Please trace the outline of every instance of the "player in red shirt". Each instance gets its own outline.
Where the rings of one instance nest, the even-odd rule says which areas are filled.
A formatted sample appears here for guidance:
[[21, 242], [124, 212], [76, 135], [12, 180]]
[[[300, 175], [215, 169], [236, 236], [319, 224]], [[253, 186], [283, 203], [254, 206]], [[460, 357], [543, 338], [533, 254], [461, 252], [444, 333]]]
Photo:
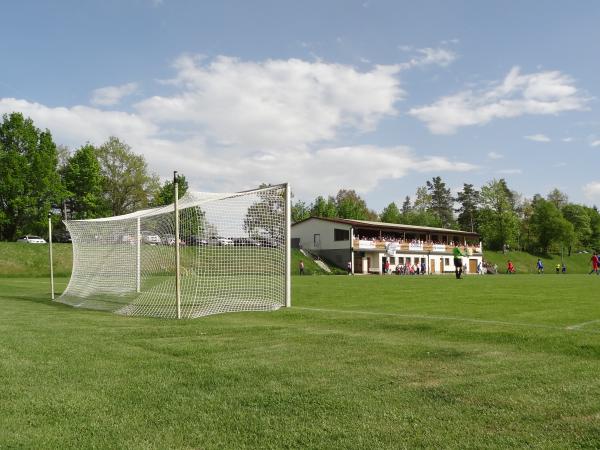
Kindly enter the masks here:
[[515, 272], [514, 264], [513, 264], [511, 260], [509, 260], [507, 264], [507, 274], [514, 274]]
[[592, 270], [590, 273], [590, 274], [595, 273], [598, 275], [600, 275], [599, 270], [599, 258], [597, 254], [595, 252], [591, 258], [592, 266]]

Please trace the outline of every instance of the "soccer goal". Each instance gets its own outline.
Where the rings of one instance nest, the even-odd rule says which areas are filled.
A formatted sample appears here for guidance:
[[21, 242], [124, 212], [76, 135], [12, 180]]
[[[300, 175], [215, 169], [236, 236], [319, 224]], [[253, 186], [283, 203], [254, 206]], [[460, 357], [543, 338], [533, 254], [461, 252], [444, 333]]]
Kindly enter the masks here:
[[64, 221], [73, 241], [73, 268], [70, 282], [58, 301], [77, 307], [107, 310], [126, 315], [178, 318], [192, 318], [227, 312], [272, 310], [291, 305], [290, 289], [290, 192], [287, 183], [261, 189], [235, 193], [209, 193], [189, 192], [173, 205], [140, 211], [126, 215], [99, 219]]

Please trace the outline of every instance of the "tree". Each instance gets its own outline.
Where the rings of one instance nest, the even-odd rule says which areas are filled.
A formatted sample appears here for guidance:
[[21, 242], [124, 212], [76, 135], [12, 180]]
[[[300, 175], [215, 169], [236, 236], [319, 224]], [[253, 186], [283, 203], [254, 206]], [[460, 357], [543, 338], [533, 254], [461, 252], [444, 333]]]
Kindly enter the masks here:
[[[152, 206], [160, 206], [169, 205], [174, 203], [174, 185], [173, 180], [166, 180], [163, 184], [154, 195], [152, 201]], [[185, 176], [182, 174], [178, 176], [178, 198], [183, 197], [187, 191], [189, 186]]]
[[513, 245], [517, 242], [517, 238], [519, 229], [519, 222], [518, 217], [514, 209], [515, 195], [507, 188], [505, 180], [494, 180], [482, 187], [480, 196], [482, 207], [479, 214], [479, 229], [483, 240], [487, 247], [491, 249], [501, 249], [505, 245]]
[[293, 202], [291, 206], [291, 212], [292, 218], [291, 216], [292, 224], [306, 219], [311, 216], [311, 206], [306, 204], [304, 201], [299, 201], [297, 202]]
[[373, 211], [369, 210], [364, 199], [363, 199], [353, 190], [340, 189], [335, 198], [335, 202], [337, 214], [337, 217], [346, 219], [369, 220], [374, 220], [378, 217]]
[[460, 206], [455, 212], [459, 213], [457, 220], [462, 230], [474, 232], [477, 228], [477, 216], [480, 200], [480, 195], [479, 191], [475, 190], [472, 184], [463, 183], [463, 191], [459, 191], [455, 200]]
[[402, 215], [406, 215], [412, 211], [411, 201], [410, 196], [407, 195], [402, 205], [401, 211]]
[[310, 215], [316, 217], [332, 218], [337, 216], [336, 206], [334, 198], [330, 196], [326, 201], [323, 196], [318, 196], [312, 205]]
[[396, 204], [392, 202], [384, 208], [380, 216], [380, 221], [388, 223], [401, 223], [401, 215], [399, 210]]
[[426, 185], [431, 197], [430, 211], [439, 218], [443, 227], [449, 227], [454, 223], [453, 212], [453, 199], [450, 190], [442, 180], [440, 176], [432, 178], [431, 182], [427, 180]]
[[574, 237], [573, 225], [564, 218], [559, 210], [553, 202], [541, 199], [534, 204], [534, 210], [531, 219], [531, 227], [537, 239], [539, 249], [545, 253], [548, 253], [552, 244], [559, 243], [569, 245]]
[[600, 252], [600, 214], [597, 208], [595, 207], [584, 207], [587, 213], [590, 218], [590, 227], [592, 231], [589, 242], [585, 244], [587, 248], [590, 247]]
[[568, 204], [568, 195], [555, 188], [547, 195], [547, 200], [554, 204], [558, 208], [556, 209], [562, 210], [562, 208]]
[[421, 186], [417, 188], [415, 195], [415, 200], [412, 209], [418, 211], [425, 211], [430, 210], [432, 203], [432, 199], [430, 194], [426, 186]]
[[272, 190], [266, 190], [271, 184], [262, 183], [258, 188], [264, 190], [258, 192], [258, 200], [249, 206], [244, 221], [244, 229], [250, 237], [259, 240], [267, 240], [271, 245], [282, 240], [285, 233], [285, 220], [273, 220], [274, 217], [285, 217], [285, 200], [286, 198], [284, 190], [277, 193]]
[[62, 171], [64, 185], [68, 192], [67, 204], [73, 219], [82, 219], [99, 217], [105, 214], [102, 192], [102, 176], [96, 154], [96, 150], [93, 146], [88, 144], [77, 150], [68, 160]]
[[147, 207], [153, 194], [158, 190], [158, 180], [157, 176], [149, 174], [146, 162], [143, 156], [134, 154], [129, 146], [115, 137], [110, 137], [108, 141], [97, 149], [97, 155], [103, 177], [103, 188], [105, 204], [112, 215], [121, 215]]
[[56, 146], [49, 130], [42, 131], [35, 127], [32, 120], [25, 117], [20, 113], [3, 114], [0, 126], [0, 239], [15, 240], [18, 234], [31, 233], [46, 235], [47, 226], [47, 216], [52, 207], [59, 204], [66, 193], [57, 171], [58, 158]]
[[[589, 245], [592, 235], [592, 221], [590, 216], [584, 206], [570, 203], [564, 206], [562, 210], [563, 217], [573, 225], [574, 233], [575, 235], [574, 244], [585, 247]], [[569, 245], [568, 250], [570, 255], [573, 247]]]

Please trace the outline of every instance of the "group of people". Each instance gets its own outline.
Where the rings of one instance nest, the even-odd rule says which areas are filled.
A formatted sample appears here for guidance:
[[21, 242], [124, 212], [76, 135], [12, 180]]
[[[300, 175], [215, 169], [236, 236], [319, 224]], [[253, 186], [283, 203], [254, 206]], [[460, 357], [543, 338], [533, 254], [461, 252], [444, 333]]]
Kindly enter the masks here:
[[[414, 263], [398, 264], [392, 272], [397, 275], [422, 275], [426, 274], [426, 264], [424, 260], [420, 263]], [[461, 279], [464, 269], [462, 258], [467, 255], [461, 250], [459, 246], [455, 246], [453, 250], [455, 273], [456, 279]], [[600, 256], [595, 251], [591, 258], [592, 269], [589, 274], [595, 273], [600, 276]], [[492, 267], [486, 262], [480, 262], [477, 267], [477, 274], [483, 274], [492, 270]], [[516, 274], [516, 268], [512, 260], [507, 260], [506, 274]], [[561, 273], [566, 274], [567, 268], [565, 264], [556, 263], [555, 270], [557, 274]], [[544, 273], [544, 263], [539, 257], [535, 266], [539, 275]], [[391, 273], [389, 260], [386, 260], [382, 269], [382, 274], [387, 274]], [[305, 270], [304, 262], [300, 261], [299, 266], [300, 275], [305, 275]], [[349, 261], [347, 265], [347, 274], [352, 275], [352, 263]], [[492, 273], [497, 273], [497, 266], [494, 264]]]
[[[417, 263], [412, 264], [408, 263], [404, 264], [397, 264], [393, 272], [394, 274], [399, 275], [426, 275], [426, 264], [424, 261], [419, 264]], [[382, 274], [386, 274], [390, 273], [390, 268], [389, 261], [385, 262]]]
[[[463, 245], [453, 241], [445, 242], [435, 240], [411, 239], [406, 239], [395, 236], [384, 235], [380, 237], [370, 236], [359, 236], [358, 239], [365, 241], [390, 242], [402, 244], [422, 244], [441, 245], [445, 245], [452, 246]], [[468, 246], [475, 247], [479, 245], [478, 243], [468, 243]]]

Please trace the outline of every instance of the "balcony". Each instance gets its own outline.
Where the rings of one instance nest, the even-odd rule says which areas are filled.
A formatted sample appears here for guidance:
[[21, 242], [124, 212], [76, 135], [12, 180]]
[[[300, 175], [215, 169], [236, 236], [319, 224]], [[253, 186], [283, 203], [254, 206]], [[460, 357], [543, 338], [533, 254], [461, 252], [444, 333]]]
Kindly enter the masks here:
[[[454, 247], [449, 245], [429, 243], [388, 241], [382, 240], [371, 240], [353, 239], [353, 251], [374, 251], [387, 252], [388, 249], [394, 249], [396, 253], [408, 253], [412, 252], [425, 253], [429, 253], [452, 254]], [[480, 254], [482, 251], [481, 243], [477, 245], [466, 245], [470, 254]]]

